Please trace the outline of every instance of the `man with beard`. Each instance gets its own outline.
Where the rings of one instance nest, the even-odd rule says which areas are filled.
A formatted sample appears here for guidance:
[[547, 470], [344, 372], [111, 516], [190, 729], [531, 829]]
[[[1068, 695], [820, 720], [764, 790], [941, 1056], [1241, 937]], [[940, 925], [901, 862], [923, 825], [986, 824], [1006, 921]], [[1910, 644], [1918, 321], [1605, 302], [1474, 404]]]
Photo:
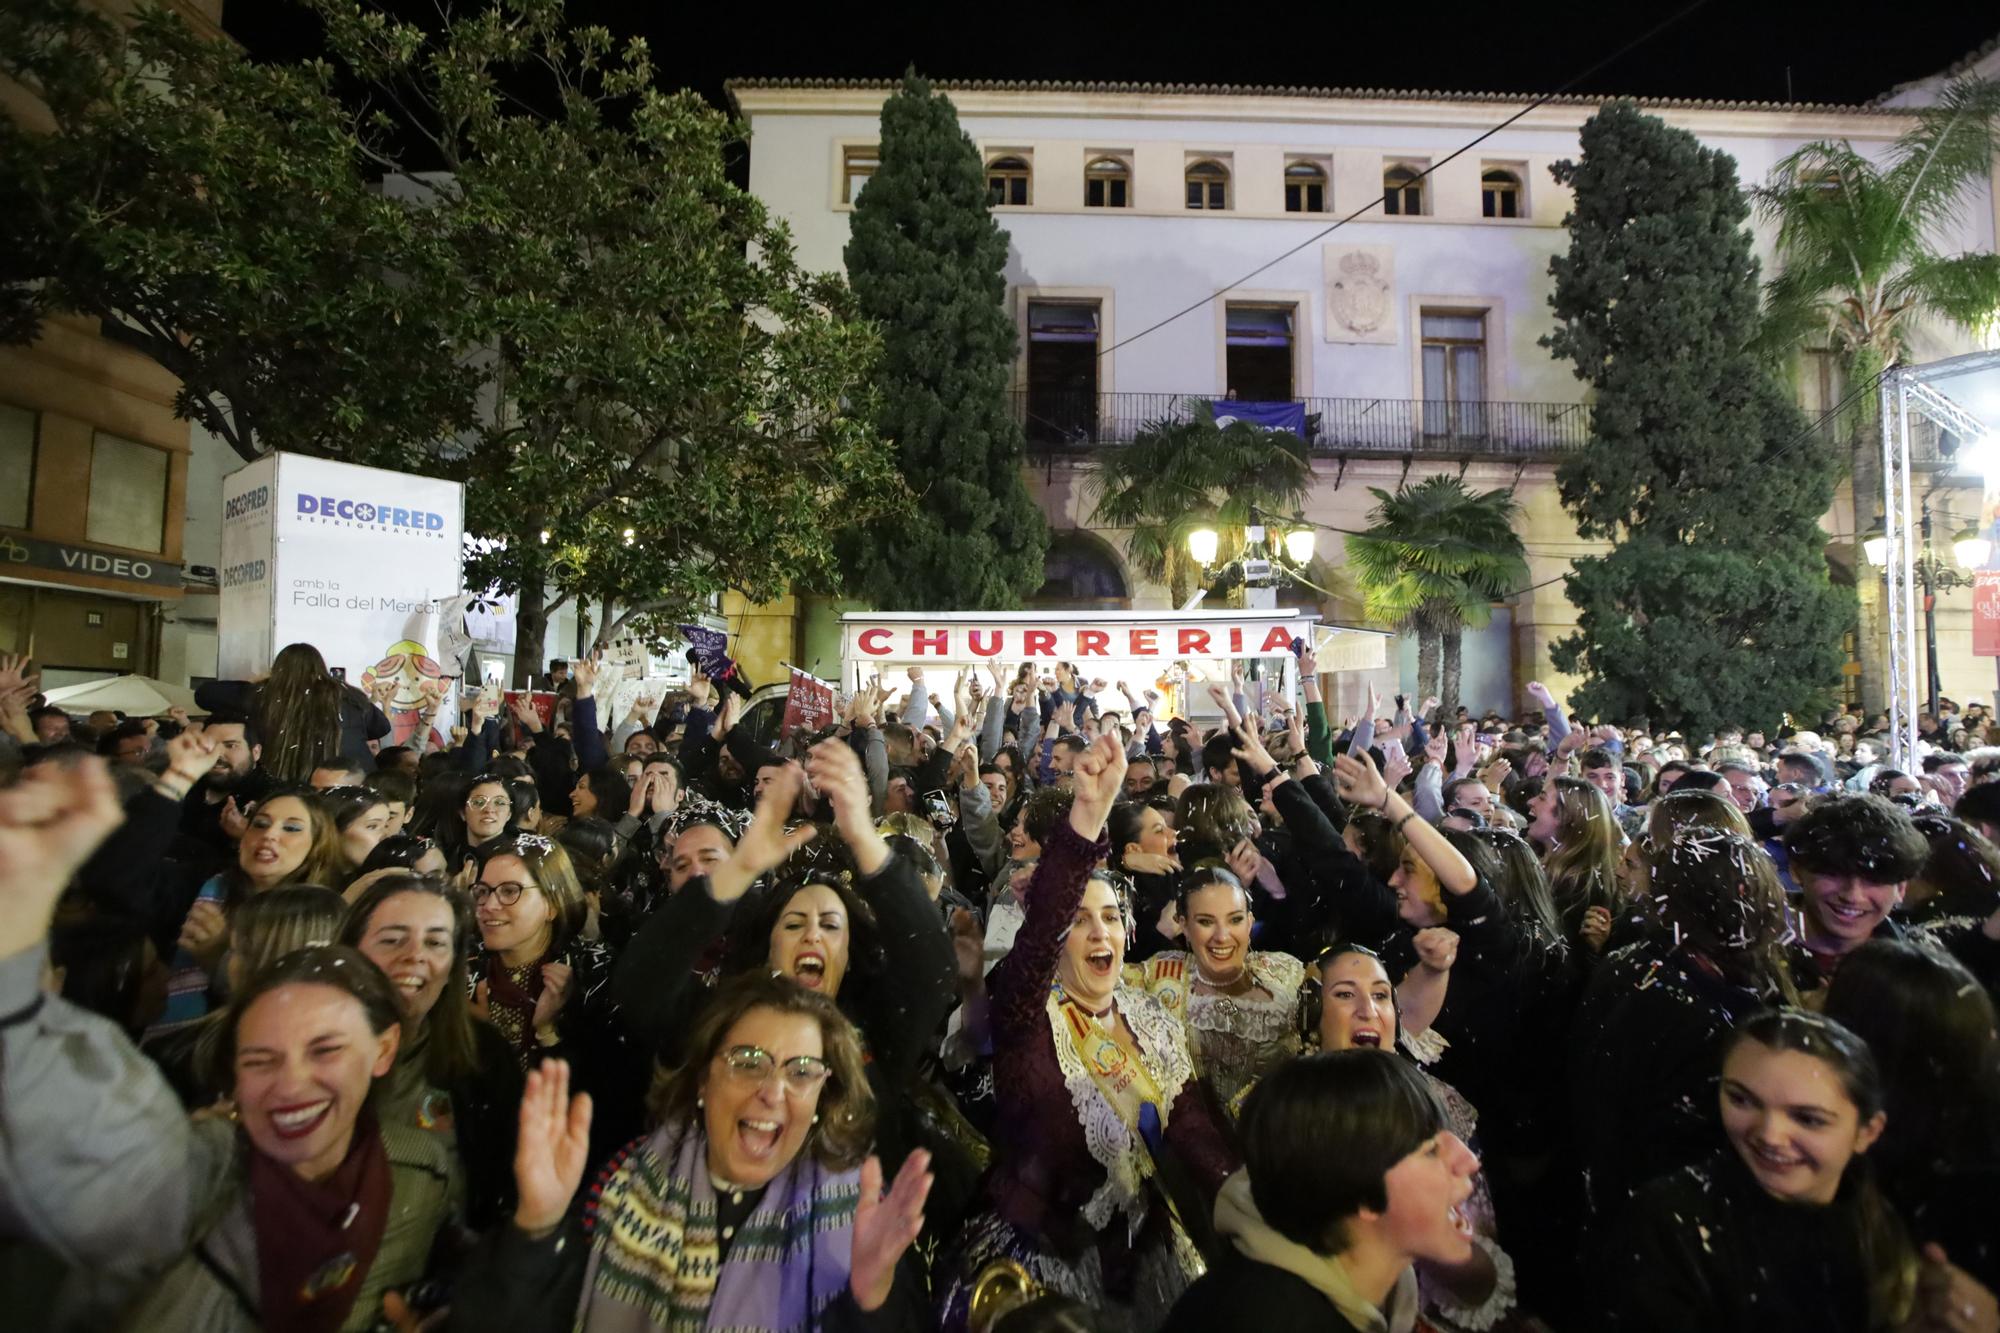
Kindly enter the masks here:
[[259, 767], [262, 745], [253, 722], [240, 714], [216, 713], [205, 722], [204, 735], [216, 743], [216, 761], [208, 773], [196, 784], [183, 805], [181, 828], [183, 839], [198, 846], [200, 855], [232, 856], [252, 803], [270, 789], [270, 781]]

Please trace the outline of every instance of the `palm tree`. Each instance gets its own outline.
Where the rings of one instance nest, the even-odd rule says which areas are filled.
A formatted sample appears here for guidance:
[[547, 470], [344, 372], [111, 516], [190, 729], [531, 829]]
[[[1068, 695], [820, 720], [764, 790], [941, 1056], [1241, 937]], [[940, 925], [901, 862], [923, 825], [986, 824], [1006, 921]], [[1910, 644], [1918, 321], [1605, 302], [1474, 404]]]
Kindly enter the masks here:
[[1311, 477], [1310, 461], [1304, 441], [1289, 431], [1264, 429], [1240, 420], [1218, 428], [1210, 405], [1200, 404], [1186, 420], [1161, 419], [1144, 426], [1129, 445], [1108, 449], [1098, 455], [1085, 485], [1094, 503], [1092, 523], [1130, 530], [1125, 549], [1133, 569], [1148, 580], [1169, 586], [1176, 607], [1183, 605], [1207, 576], [1187, 551], [1187, 533], [1205, 526], [1218, 532], [1218, 565], [1240, 554], [1243, 528], [1251, 522], [1252, 509], [1292, 515], [1303, 505]]
[[1776, 224], [1777, 275], [1766, 285], [1766, 314], [1760, 342], [1770, 352], [1787, 355], [1807, 340], [1823, 340], [1843, 355], [1849, 384], [1860, 384], [1903, 359], [1912, 316], [1925, 315], [1962, 328], [1977, 329], [2000, 311], [2000, 255], [1941, 253], [1935, 239], [1941, 228], [1955, 220], [1969, 188], [1988, 181], [2000, 133], [2000, 83], [1968, 77], [1946, 85], [1937, 102], [1916, 112], [1917, 123], [1893, 144], [1879, 163], [1861, 155], [1848, 141], [1809, 143], [1776, 165], [1766, 185], [1752, 189], [1761, 216]]
[[1495, 602], [1505, 599], [1528, 581], [1525, 546], [1513, 527], [1520, 511], [1510, 489], [1474, 493], [1457, 477], [1437, 475], [1392, 493], [1371, 487], [1377, 501], [1367, 532], [1346, 537], [1348, 560], [1370, 619], [1418, 635], [1419, 695], [1437, 695], [1447, 718], [1455, 715], [1460, 687], [1463, 630], [1487, 626]]

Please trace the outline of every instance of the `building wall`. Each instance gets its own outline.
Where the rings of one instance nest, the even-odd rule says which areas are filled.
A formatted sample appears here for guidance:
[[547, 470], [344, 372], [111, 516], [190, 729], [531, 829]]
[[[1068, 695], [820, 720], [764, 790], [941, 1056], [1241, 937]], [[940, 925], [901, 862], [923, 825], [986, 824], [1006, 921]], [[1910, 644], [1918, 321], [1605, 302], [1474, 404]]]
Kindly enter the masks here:
[[[1506, 101], [982, 91], [951, 91], [963, 127], [989, 158], [1005, 153], [1029, 158], [1034, 173], [1030, 205], [993, 210], [1009, 236], [1008, 303], [1022, 329], [1031, 298], [1080, 298], [1100, 303], [1099, 392], [1218, 396], [1225, 390], [1222, 312], [1227, 300], [1296, 303], [1296, 396], [1401, 401], [1423, 395], [1416, 324], [1426, 305], [1488, 310], [1485, 399], [1516, 403], [1580, 404], [1581, 384], [1538, 343], [1551, 330], [1549, 260], [1566, 249], [1567, 192], [1549, 176], [1552, 162], [1580, 154], [1578, 131], [1594, 106], [1545, 106], [1432, 175], [1423, 217], [1387, 217], [1377, 208], [1321, 237], [1335, 220], [1380, 196], [1385, 164], [1437, 162], [1516, 110]], [[803, 264], [839, 271], [853, 209], [841, 201], [843, 149], [877, 142], [883, 90], [738, 86], [732, 90], [754, 133], [749, 186], [791, 230]], [[1492, 627], [1466, 640], [1466, 703], [1517, 712], [1528, 706], [1523, 685], [1538, 678], [1560, 693], [1575, 683], [1554, 672], [1547, 647], [1576, 626], [1560, 580], [1573, 558], [1602, 547], [1581, 541], [1558, 500], [1551, 457], [1471, 462], [1463, 473], [1472, 486], [1514, 488], [1532, 577]], [[1911, 123], [1905, 114], [1857, 109], [1648, 108], [1735, 157], [1745, 186], [1763, 182], [1781, 160], [1807, 142], [1839, 138], [1878, 155]], [[1391, 489], [1459, 462], [1318, 459], [1306, 516], [1331, 528], [1365, 528], [1374, 486]], [[1940, 659], [1946, 693], [1962, 699], [1988, 692], [1994, 664], [1970, 657], [1970, 592], [1939, 594]], [[1329, 289], [1341, 257], [1357, 251], [1377, 258], [1389, 283], [1387, 321], [1373, 333], [1342, 326]], [[1093, 528], [1076, 464], [1033, 460], [1029, 483], [1055, 529]], [[1994, 251], [2000, 189], [1988, 188], [1938, 231], [1945, 252]], [[1232, 168], [1232, 208], [1218, 213], [1186, 210], [1183, 169], [1198, 154]], [[1085, 208], [1084, 163], [1114, 153], [1132, 164], [1132, 208]], [[1283, 166], [1300, 157], [1319, 161], [1331, 174], [1326, 213], [1284, 213]], [[1482, 218], [1479, 176], [1489, 164], [1515, 170], [1528, 196], [1520, 220]], [[1386, 696], [1415, 686], [1409, 656], [1394, 651], [1376, 680], [1342, 680], [1334, 711], [1358, 712], [1370, 682]], [[1930, 327], [1915, 332], [1913, 353], [1925, 360], [1973, 349], [1969, 335]], [[1847, 494], [1825, 518], [1831, 553], [1853, 556], [1853, 497]], [[1126, 573], [1133, 608], [1165, 608], [1169, 594]], [[1339, 538], [1323, 532], [1319, 551], [1341, 592]], [[1346, 595], [1321, 608], [1329, 618], [1359, 621], [1358, 600]], [[1769, 269], [1771, 230], [1755, 220], [1755, 247]], [[1228, 297], [1175, 319], [1177, 312], [1234, 283]], [[1122, 552], [1122, 533], [1098, 532]], [[1857, 579], [1866, 601], [1871, 571]]]

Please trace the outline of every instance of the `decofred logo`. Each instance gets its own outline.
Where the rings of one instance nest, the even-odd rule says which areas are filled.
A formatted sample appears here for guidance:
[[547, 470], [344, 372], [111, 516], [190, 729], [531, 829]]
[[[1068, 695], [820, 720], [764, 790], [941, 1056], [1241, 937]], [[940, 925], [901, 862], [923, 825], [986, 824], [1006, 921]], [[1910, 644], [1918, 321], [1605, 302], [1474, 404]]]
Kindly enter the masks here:
[[297, 514], [304, 521], [316, 524], [386, 532], [398, 532], [443, 537], [445, 517], [435, 512], [383, 503], [301, 493], [297, 497]]

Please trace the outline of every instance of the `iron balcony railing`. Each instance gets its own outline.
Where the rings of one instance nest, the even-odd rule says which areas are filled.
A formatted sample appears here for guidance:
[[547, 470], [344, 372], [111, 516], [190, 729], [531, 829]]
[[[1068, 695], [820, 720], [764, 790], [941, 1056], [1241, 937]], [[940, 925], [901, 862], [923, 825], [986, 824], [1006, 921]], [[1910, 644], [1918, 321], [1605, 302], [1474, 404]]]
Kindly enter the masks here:
[[[1315, 397], [1289, 400], [1304, 405], [1306, 443], [1316, 451], [1346, 454], [1538, 457], [1561, 454], [1583, 447], [1588, 437], [1589, 415], [1586, 404]], [[1040, 455], [1130, 443], [1141, 430], [1155, 422], [1184, 420], [1214, 396], [1170, 393], [1098, 393], [1080, 390], [1031, 388], [1012, 392], [1013, 410], [1024, 428], [1030, 451]]]

